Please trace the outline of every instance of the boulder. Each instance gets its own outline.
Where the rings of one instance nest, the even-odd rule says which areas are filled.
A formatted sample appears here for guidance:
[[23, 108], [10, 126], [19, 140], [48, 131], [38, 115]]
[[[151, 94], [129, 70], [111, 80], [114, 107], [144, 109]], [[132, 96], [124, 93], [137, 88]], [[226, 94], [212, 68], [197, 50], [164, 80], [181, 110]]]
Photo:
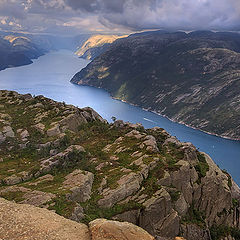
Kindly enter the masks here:
[[24, 200], [20, 202], [20, 203], [33, 205], [39, 207], [48, 207], [48, 203], [57, 196], [55, 194], [39, 191], [30, 191], [30, 190], [23, 195]]
[[123, 121], [121, 120], [116, 120], [113, 124], [114, 127], [119, 128], [123, 128], [125, 125]]
[[124, 136], [131, 137], [133, 137], [138, 139], [142, 139], [140, 138], [144, 137], [144, 135], [140, 133], [140, 132], [136, 130], [133, 130], [131, 131]]
[[179, 147], [183, 144], [176, 138], [177, 137], [171, 136], [165, 140], [163, 145], [168, 145], [169, 143], [174, 144]]
[[104, 123], [108, 122], [100, 116], [96, 111], [89, 107], [86, 107], [81, 109], [85, 112], [88, 112], [90, 114], [90, 118], [88, 119], [87, 117], [87, 121], [94, 121], [99, 120], [97, 121], [106, 122]]
[[78, 112], [71, 114], [67, 116], [59, 122], [60, 125], [63, 130], [63, 131], [68, 129], [75, 132], [78, 130], [78, 126], [84, 123], [87, 123], [87, 121], [83, 115], [79, 112]]
[[3, 180], [4, 184], [8, 185], [12, 185], [17, 184], [22, 182], [22, 178], [21, 177], [14, 174], [12, 175], [8, 177], [7, 177]]
[[140, 215], [139, 222], [139, 226], [143, 228], [147, 231], [154, 236], [169, 237], [176, 237], [179, 233], [180, 219], [176, 211], [172, 207], [171, 198], [168, 192], [163, 188], [155, 193], [152, 198], [149, 199], [143, 203], [144, 208]]
[[0, 191], [0, 195], [5, 196], [5, 194], [8, 195], [12, 193], [18, 194], [20, 196], [18, 200], [19, 203], [21, 203], [33, 205], [39, 207], [44, 207], [48, 206], [48, 202], [50, 202], [54, 197], [55, 199], [56, 195], [51, 193], [44, 192], [35, 190], [32, 190], [28, 188], [15, 186], [10, 186]]
[[84, 202], [90, 199], [93, 181], [94, 179], [94, 174], [90, 172], [84, 171], [77, 169], [65, 177], [66, 180], [63, 183], [63, 188], [71, 191], [72, 192], [66, 196], [73, 201], [80, 202]]
[[50, 137], [59, 135], [61, 132], [59, 126], [60, 128], [59, 124], [54, 125], [52, 128], [51, 128], [47, 130], [47, 135]]
[[134, 173], [132, 172], [127, 175], [123, 175], [117, 183], [120, 185], [115, 189], [106, 189], [103, 193], [103, 198], [98, 201], [99, 206], [104, 207], [110, 208], [111, 207], [118, 202], [119, 202], [129, 196], [136, 193], [140, 188], [143, 180], [143, 176], [140, 174]]
[[75, 206], [73, 211], [72, 214], [69, 219], [70, 219], [72, 220], [80, 223], [84, 217], [85, 216], [84, 214], [84, 210], [77, 202], [76, 206]]
[[157, 146], [157, 143], [155, 137], [151, 135], [147, 135], [145, 138], [145, 140], [140, 146], [140, 148], [144, 148], [144, 146], [146, 146], [146, 150], [152, 152], [159, 152], [159, 150]]
[[92, 238], [92, 240], [144, 240], [154, 240], [154, 237], [153, 237], [148, 233], [144, 230], [139, 227], [127, 222], [123, 222], [111, 221], [103, 219], [97, 219], [91, 222], [90, 221], [89, 227]]
[[0, 198], [0, 238], [7, 240], [20, 240], [24, 239], [39, 240], [91, 240], [90, 234], [87, 226], [64, 218], [48, 210], [35, 207], [30, 205], [13, 203]]
[[28, 130], [24, 129], [26, 130], [22, 130], [20, 133], [20, 136], [22, 140], [23, 141], [27, 141], [27, 138], [30, 136]]
[[128, 222], [136, 225], [138, 224], [138, 219], [140, 214], [140, 210], [129, 210], [131, 211], [127, 211], [123, 213], [116, 215], [112, 218], [113, 220], [122, 221]]
[[12, 128], [10, 127], [12, 126], [4, 126], [3, 129], [3, 131], [2, 131], [5, 137], [10, 137], [11, 138], [15, 137], [15, 135]]
[[34, 128], [39, 131], [39, 132], [43, 134], [44, 133], [45, 125], [41, 123], [37, 123], [39, 124], [34, 125]]

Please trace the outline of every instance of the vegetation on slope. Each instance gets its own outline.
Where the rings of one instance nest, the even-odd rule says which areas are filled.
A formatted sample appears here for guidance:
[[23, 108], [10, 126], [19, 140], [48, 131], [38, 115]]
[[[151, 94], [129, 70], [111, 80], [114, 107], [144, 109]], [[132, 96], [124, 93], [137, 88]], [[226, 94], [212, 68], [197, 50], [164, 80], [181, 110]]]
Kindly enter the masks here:
[[133, 103], [152, 111], [155, 111], [170, 118], [175, 121], [181, 122], [208, 132], [235, 139], [240, 139], [240, 102], [240, 70], [239, 66], [240, 60], [240, 35], [231, 33], [193, 32], [188, 34], [180, 32], [174, 33], [167, 33], [159, 31], [140, 34], [131, 35], [127, 38], [117, 40], [108, 49], [85, 68], [75, 75], [71, 81], [74, 83], [94, 86], [103, 88], [110, 92], [114, 97]]
[[[197, 232], [200, 236], [208, 227], [212, 227], [214, 233], [216, 227], [223, 225], [234, 230], [238, 226], [232, 220], [236, 216], [239, 196], [233, 194], [234, 190], [233, 185], [229, 185], [230, 178], [217, 167], [208, 156], [199, 152], [191, 143], [181, 143], [161, 128], [145, 129], [139, 124], [124, 123], [118, 120], [111, 124], [102, 119], [95, 111], [90, 108], [80, 109], [64, 103], [59, 103], [41, 96], [20, 95], [14, 92], [0, 91], [0, 197], [20, 203], [26, 203], [50, 209], [61, 215], [79, 222], [87, 223], [97, 218], [115, 219], [134, 223], [145, 229], [154, 236], [173, 237], [180, 235], [192, 240], [188, 233], [190, 228]], [[229, 235], [236, 232], [228, 231]]]

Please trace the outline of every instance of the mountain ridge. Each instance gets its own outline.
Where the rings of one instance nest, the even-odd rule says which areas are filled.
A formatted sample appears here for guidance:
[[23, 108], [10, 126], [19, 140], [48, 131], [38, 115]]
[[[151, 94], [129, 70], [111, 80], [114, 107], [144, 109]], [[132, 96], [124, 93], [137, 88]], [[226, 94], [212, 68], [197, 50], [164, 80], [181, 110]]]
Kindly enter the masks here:
[[114, 97], [139, 106], [167, 117], [174, 121], [179, 122], [215, 135], [238, 140], [240, 139], [239, 104], [240, 99], [239, 68], [240, 35], [231, 33], [215, 33], [207, 32], [194, 32], [187, 34], [182, 32], [172, 33], [164, 33], [160, 32], [131, 35], [127, 38], [116, 40], [111, 47], [90, 63], [86, 68], [82, 70], [73, 77], [71, 82], [78, 84], [89, 85], [96, 87], [104, 88]]

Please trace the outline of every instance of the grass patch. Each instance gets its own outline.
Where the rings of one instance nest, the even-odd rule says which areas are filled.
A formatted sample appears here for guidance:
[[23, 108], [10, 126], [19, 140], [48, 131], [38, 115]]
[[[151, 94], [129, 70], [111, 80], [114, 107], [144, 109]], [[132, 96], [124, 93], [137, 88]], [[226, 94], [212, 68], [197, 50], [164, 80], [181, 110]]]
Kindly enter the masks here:
[[48, 209], [51, 210], [55, 210], [57, 214], [58, 214], [67, 218], [69, 218], [73, 212], [74, 208], [76, 205], [76, 203], [71, 201], [67, 200], [65, 196], [59, 196], [59, 197], [53, 200], [50, 204], [52, 203], [56, 203], [54, 205], [49, 207]]
[[183, 223], [192, 223], [197, 225], [201, 227], [205, 227], [205, 214], [202, 212], [201, 212], [195, 208], [194, 209], [194, 205], [192, 204], [189, 209], [185, 217], [182, 219]]
[[199, 161], [198, 162], [195, 167], [196, 172], [197, 171], [199, 179], [198, 177], [198, 183], [202, 182], [201, 181], [201, 178], [205, 177], [207, 172], [209, 171], [209, 166], [206, 160], [204, 155], [198, 152], [197, 151], [197, 156]]
[[219, 240], [230, 235], [231, 236], [237, 240], [239, 240], [240, 238], [240, 230], [238, 228], [230, 227], [223, 225], [218, 225], [220, 226], [214, 225], [210, 228], [210, 232], [212, 240]]

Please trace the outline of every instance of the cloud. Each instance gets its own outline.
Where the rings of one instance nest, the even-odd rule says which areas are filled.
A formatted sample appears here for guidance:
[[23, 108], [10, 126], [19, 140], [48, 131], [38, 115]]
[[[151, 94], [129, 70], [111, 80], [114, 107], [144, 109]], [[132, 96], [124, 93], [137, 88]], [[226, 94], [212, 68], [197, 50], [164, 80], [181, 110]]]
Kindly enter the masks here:
[[218, 30], [225, 29], [227, 30], [240, 29], [240, 7], [239, 0], [120, 0], [116, 1], [110, 0], [65, 0], [66, 4], [76, 11], [87, 11], [90, 13], [98, 14], [100, 21], [108, 26], [119, 25], [135, 30], [141, 30], [154, 28], [169, 29], [184, 29], [188, 30], [197, 29], [214, 29]]
[[240, 31], [240, 7], [239, 0], [0, 0], [0, 28], [9, 30], [22, 30], [32, 32], [46, 32], [66, 34], [75, 34], [88, 31], [119, 32], [123, 32], [150, 29], [190, 30], [202, 29], [217, 30], [231, 30]]

